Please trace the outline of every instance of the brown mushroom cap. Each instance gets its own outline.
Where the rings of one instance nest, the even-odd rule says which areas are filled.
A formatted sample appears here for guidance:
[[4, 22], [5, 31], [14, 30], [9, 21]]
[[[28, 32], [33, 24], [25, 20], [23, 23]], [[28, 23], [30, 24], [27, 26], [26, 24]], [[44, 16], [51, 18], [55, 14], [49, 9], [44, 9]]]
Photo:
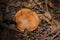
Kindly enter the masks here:
[[38, 26], [40, 21], [38, 15], [33, 11], [29, 9], [25, 8], [24, 8], [20, 10], [16, 13], [15, 18], [15, 19], [17, 26], [17, 27], [20, 31], [24, 31], [25, 29], [29, 31], [33, 31], [33, 30], [37, 29]]

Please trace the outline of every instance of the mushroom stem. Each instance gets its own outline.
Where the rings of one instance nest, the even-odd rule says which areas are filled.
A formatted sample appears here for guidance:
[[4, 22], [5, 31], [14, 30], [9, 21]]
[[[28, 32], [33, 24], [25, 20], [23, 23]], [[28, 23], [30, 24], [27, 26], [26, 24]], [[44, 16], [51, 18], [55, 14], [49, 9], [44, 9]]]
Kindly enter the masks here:
[[26, 28], [24, 31], [23, 37], [24, 35], [25, 40], [27, 40], [27, 36], [28, 30]]

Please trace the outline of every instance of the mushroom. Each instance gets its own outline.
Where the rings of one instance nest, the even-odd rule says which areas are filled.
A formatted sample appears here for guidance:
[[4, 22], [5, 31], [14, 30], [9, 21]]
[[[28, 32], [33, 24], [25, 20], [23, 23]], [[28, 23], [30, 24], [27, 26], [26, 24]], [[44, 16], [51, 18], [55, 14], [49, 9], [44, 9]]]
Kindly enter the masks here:
[[39, 18], [36, 12], [33, 11], [27, 8], [23, 8], [19, 10], [15, 15], [15, 19], [17, 26], [16, 26], [18, 30], [23, 31], [25, 30], [32, 31], [36, 30], [40, 22]]

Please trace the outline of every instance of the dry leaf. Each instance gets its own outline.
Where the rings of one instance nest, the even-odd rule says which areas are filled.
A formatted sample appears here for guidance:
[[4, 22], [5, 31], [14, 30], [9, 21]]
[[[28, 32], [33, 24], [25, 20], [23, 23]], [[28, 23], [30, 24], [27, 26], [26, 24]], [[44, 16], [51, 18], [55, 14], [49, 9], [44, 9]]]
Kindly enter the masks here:
[[60, 30], [60, 22], [59, 22], [55, 20], [53, 20], [51, 24], [52, 24], [51, 29], [51, 31], [52, 33], [57, 31]]
[[52, 0], [54, 1], [50, 0], [48, 2], [48, 4], [49, 6], [56, 9], [60, 10], [60, 0]]
[[45, 12], [44, 14], [47, 18], [51, 19], [52, 17], [50, 13], [49, 12]]
[[50, 13], [48, 12], [43, 13], [45, 14], [39, 14], [37, 15], [41, 18], [39, 19], [44, 19], [46, 21], [50, 24], [51, 24], [50, 19], [51, 21], [52, 17]]

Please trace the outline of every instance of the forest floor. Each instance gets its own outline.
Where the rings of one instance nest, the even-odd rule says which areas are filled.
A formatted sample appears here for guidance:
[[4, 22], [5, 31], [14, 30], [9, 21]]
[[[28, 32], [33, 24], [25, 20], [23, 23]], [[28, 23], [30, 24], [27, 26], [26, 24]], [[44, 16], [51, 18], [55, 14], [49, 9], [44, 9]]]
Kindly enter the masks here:
[[[60, 40], [60, 0], [52, 0], [54, 1], [50, 0], [4, 0], [6, 1], [2, 0], [0, 3], [1, 7], [0, 5], [0, 11], [1, 9], [0, 14], [0, 40]], [[18, 29], [17, 30], [15, 26], [16, 26], [15, 22], [12, 20], [16, 12], [20, 9], [22, 8], [27, 8], [32, 10], [36, 12], [38, 15], [41, 21], [37, 29], [31, 32], [28, 32], [26, 33], [27, 35], [24, 34], [24, 32], [20, 32]], [[24, 35], [25, 35], [25, 36], [24, 37]]]

